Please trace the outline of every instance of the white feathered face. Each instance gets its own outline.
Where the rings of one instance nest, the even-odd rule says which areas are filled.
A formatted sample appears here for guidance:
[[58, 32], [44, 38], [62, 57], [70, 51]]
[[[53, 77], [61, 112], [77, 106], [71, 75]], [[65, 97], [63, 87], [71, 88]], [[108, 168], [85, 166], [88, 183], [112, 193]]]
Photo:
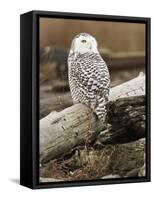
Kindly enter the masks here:
[[84, 54], [82, 53], [92, 52], [96, 53], [98, 52], [97, 47], [97, 42], [95, 38], [89, 34], [85, 33], [81, 33], [79, 34], [73, 39], [71, 47], [71, 52], [74, 53], [79, 53]]

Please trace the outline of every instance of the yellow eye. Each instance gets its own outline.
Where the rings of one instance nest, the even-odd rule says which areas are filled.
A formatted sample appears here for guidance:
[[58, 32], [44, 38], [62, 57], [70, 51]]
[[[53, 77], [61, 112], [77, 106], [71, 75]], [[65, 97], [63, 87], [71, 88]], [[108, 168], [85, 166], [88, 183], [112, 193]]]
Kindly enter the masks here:
[[86, 43], [88, 41], [84, 40], [81, 40], [82, 43]]

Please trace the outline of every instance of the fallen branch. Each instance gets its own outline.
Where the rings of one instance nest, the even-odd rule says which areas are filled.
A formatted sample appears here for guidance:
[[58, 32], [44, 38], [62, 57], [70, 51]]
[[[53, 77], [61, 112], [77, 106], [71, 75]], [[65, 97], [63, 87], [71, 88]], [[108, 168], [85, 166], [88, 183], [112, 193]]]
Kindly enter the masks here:
[[[104, 125], [97, 120], [95, 116], [88, 107], [82, 104], [77, 104], [67, 108], [60, 112], [53, 112], [48, 115], [40, 121], [40, 163], [44, 163], [61, 155], [71, 150], [74, 146], [85, 144], [90, 134], [95, 138], [97, 138], [97, 135], [104, 129]], [[125, 97], [132, 97], [141, 95], [145, 95], [145, 77], [141, 72], [138, 77], [118, 86], [111, 89], [110, 94], [110, 101], [114, 101], [117, 99]]]

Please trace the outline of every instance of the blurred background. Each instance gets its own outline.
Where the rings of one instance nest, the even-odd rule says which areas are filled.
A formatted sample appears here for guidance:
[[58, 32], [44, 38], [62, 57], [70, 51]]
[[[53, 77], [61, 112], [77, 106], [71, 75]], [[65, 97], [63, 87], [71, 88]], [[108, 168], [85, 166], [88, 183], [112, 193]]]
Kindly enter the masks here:
[[111, 87], [115, 86], [133, 78], [137, 76], [140, 71], [145, 71], [145, 24], [132, 23], [112, 22], [95, 21], [81, 20], [59, 19], [47, 18], [40, 18], [40, 118], [44, 117], [49, 113], [54, 110], [59, 111], [73, 104], [69, 90], [67, 70], [67, 59], [72, 39], [78, 34], [82, 32], [89, 33], [95, 37], [98, 43], [98, 47], [101, 54], [103, 58], [106, 62], [108, 66], [110, 72], [111, 80]]

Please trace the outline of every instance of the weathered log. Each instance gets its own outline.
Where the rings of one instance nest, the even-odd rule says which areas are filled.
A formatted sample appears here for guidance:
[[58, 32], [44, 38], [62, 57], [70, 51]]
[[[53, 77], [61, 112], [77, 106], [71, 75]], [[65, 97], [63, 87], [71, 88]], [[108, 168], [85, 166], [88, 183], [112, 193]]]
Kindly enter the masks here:
[[[90, 134], [95, 138], [97, 138], [97, 136], [104, 128], [104, 124], [97, 120], [96, 116], [93, 114], [89, 108], [82, 104], [77, 104], [67, 108], [60, 112], [53, 112], [41, 120], [40, 121], [40, 162], [43, 163], [47, 162], [51, 159], [53, 159], [71, 150], [74, 146], [85, 144]], [[110, 98], [109, 96], [110, 101], [114, 101], [117, 99], [124, 97], [129, 97], [133, 96], [145, 95], [145, 77], [142, 73], [138, 77], [118, 86], [111, 89], [110, 94]]]
[[110, 92], [109, 100], [112, 101], [116, 100], [120, 98], [126, 97], [135, 96], [145, 95], [145, 76], [143, 72], [140, 72], [139, 76], [131, 80], [117, 86], [111, 89]]
[[101, 132], [98, 137], [98, 141], [104, 144], [113, 144], [124, 143], [136, 140], [145, 137], [145, 132], [146, 134], [145, 127], [146, 114], [145, 111], [145, 96], [137, 96], [135, 97], [121, 98], [115, 101], [108, 104], [108, 122], [110, 125], [107, 129]]
[[87, 137], [91, 132], [95, 132], [97, 134], [101, 131], [103, 126], [99, 121], [97, 122], [95, 115], [92, 114], [89, 108], [82, 104], [77, 104], [75, 105], [70, 107], [60, 112], [53, 112], [51, 113], [40, 121], [40, 156], [41, 162], [46, 162], [70, 150], [75, 146], [84, 144]]
[[[82, 149], [77, 148], [74, 154], [70, 158], [59, 160], [54, 160], [48, 163], [45, 167], [41, 168], [40, 172], [42, 177], [47, 177], [65, 180], [82, 180], [87, 179], [85, 180], [92, 179], [109, 179], [113, 178], [132, 177], [145, 176], [144, 158], [145, 148], [145, 138], [129, 143], [123, 144], [105, 145], [100, 149], [89, 148], [89, 149], [84, 148]], [[139, 172], [142, 170], [142, 174]]]

